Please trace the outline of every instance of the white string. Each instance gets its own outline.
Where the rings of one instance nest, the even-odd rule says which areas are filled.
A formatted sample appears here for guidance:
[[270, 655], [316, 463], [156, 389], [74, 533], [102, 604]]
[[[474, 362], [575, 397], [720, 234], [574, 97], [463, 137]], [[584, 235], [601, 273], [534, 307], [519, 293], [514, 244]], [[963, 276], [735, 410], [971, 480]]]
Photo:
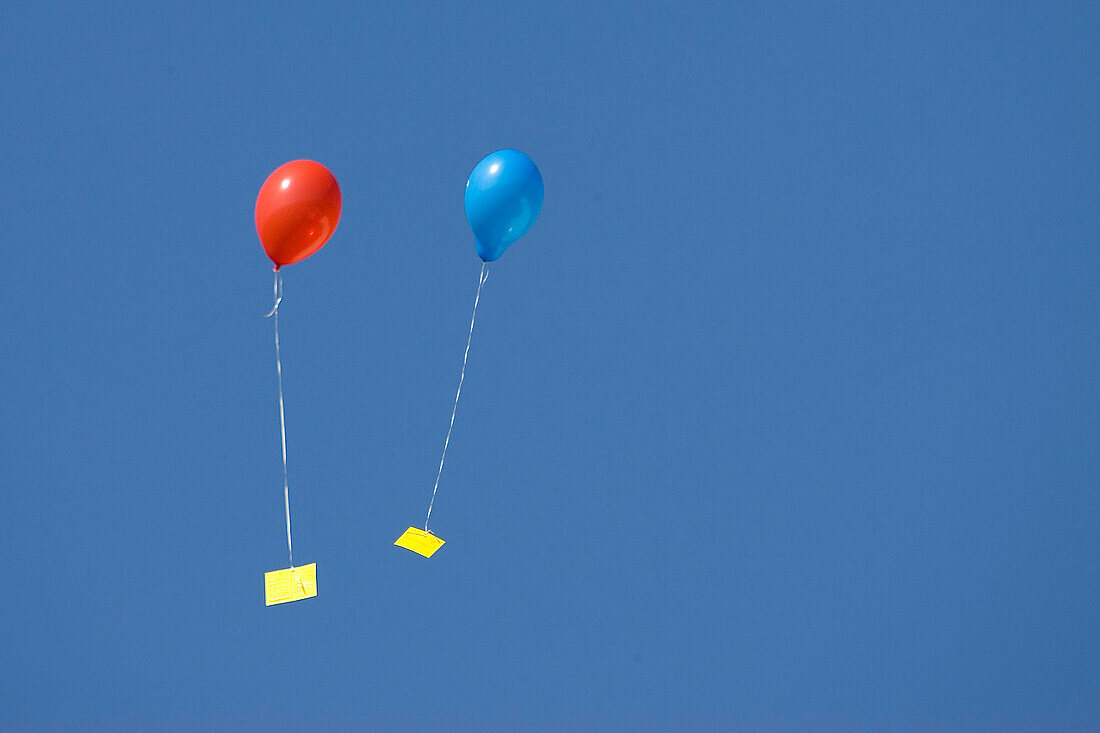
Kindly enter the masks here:
[[463, 363], [449, 426], [446, 437], [442, 455], [423, 530], [428, 531], [428, 523], [438, 487], [453, 426], [462, 386], [476, 316], [476, 312], [482, 288], [488, 276], [487, 263], [483, 262], [477, 293], [471, 318], [471, 323], [463, 359]]
[[294, 569], [291, 530], [291, 524], [287, 467], [286, 437], [280, 351], [278, 319], [279, 306], [283, 296], [282, 275], [276, 268], [274, 283], [274, 304], [272, 309], [265, 317], [274, 317], [275, 350], [278, 381], [279, 409], [281, 436], [282, 458], [284, 485], [284, 495], [286, 528], [290, 568]]

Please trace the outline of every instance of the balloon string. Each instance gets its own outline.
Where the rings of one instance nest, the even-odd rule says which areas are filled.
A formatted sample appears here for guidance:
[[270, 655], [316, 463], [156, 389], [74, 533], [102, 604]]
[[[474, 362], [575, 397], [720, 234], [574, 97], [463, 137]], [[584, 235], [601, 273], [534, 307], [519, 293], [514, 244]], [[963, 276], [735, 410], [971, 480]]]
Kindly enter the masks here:
[[442, 455], [423, 530], [428, 531], [428, 523], [436, 495], [453, 426], [458, 403], [461, 392], [476, 315], [481, 290], [488, 276], [487, 263], [483, 263], [473, 310], [468, 337], [463, 359], [463, 363], [449, 426], [446, 437]]
[[273, 308], [263, 317], [268, 318], [277, 315], [278, 309], [282, 299], [282, 282], [280, 273], [276, 268], [275, 272], [274, 294], [274, 303]]
[[279, 308], [283, 295], [282, 274], [276, 269], [274, 279], [274, 304], [272, 309], [265, 317], [274, 317], [274, 330], [276, 365], [277, 370], [281, 439], [285, 513], [286, 529], [290, 567], [294, 569], [291, 530], [291, 525], [288, 480], [284, 404], [281, 365], [278, 316]]

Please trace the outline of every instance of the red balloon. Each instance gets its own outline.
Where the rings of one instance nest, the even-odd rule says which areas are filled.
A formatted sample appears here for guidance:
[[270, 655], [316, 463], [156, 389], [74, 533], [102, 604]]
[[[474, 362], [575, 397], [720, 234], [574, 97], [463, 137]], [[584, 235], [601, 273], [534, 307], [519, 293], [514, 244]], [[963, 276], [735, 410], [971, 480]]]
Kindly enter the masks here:
[[266, 179], [259, 192], [256, 203], [255, 218], [258, 235], [267, 254], [275, 265], [275, 269], [301, 261], [320, 249], [329, 239], [335, 230], [341, 214], [342, 200], [340, 189], [333, 175], [325, 166], [310, 160], [295, 160], [279, 167]]

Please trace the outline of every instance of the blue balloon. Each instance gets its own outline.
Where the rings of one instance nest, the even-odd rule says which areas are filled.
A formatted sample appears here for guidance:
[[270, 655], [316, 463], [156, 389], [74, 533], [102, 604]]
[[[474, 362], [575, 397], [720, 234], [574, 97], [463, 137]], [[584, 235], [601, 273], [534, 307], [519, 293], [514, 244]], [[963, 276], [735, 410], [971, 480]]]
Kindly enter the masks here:
[[466, 184], [465, 209], [467, 219], [476, 239], [477, 252], [483, 261], [491, 262], [499, 258], [509, 246], [530, 229], [540, 213], [544, 192], [541, 174], [531, 159], [519, 150], [505, 149], [492, 153], [481, 160], [473, 170]]

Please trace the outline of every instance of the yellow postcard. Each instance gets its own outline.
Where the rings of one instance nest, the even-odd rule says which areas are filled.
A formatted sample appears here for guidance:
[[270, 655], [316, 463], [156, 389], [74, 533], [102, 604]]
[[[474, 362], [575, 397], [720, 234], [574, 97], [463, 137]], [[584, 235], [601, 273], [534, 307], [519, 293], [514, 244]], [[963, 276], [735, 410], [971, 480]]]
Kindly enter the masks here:
[[412, 527], [410, 527], [393, 543], [397, 546], [407, 549], [423, 556], [429, 558], [446, 542], [442, 539], [437, 537], [429, 532]]
[[307, 565], [278, 570], [265, 573], [265, 589], [266, 605], [280, 604], [317, 596], [316, 563]]

